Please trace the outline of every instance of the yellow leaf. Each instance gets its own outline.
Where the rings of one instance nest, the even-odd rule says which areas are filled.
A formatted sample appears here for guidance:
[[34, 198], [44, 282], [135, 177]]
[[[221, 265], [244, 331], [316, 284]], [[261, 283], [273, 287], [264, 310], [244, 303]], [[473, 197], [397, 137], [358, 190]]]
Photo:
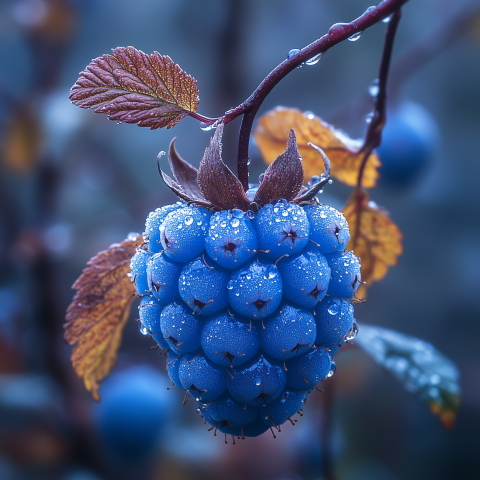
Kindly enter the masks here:
[[[107, 376], [117, 360], [117, 354], [121, 341], [123, 329], [129, 317], [131, 304], [135, 288], [127, 274], [130, 270], [130, 261], [135, 252], [135, 241], [126, 240], [120, 244], [114, 244], [107, 250], [99, 253], [88, 262], [87, 266], [72, 287], [78, 290], [72, 302], [67, 310], [65, 329], [65, 340], [70, 345], [75, 344], [71, 358], [72, 363], [77, 375], [83, 379], [86, 389], [92, 392], [94, 400], [99, 401], [99, 382]], [[139, 237], [139, 243], [143, 243]]]
[[[290, 129], [293, 128], [297, 136], [297, 143], [299, 151], [303, 159], [303, 165], [306, 178], [316, 175], [320, 175], [323, 171], [323, 162], [321, 156], [307, 143], [311, 142], [324, 150], [331, 162], [331, 176], [350, 186], [356, 186], [358, 172], [363, 156], [357, 153], [361, 147], [361, 142], [352, 140], [332, 126], [311, 114], [305, 114], [297, 109], [291, 108], [278, 107], [263, 115], [260, 119], [254, 133], [255, 139], [259, 149], [266, 162], [271, 163], [277, 156], [283, 152], [287, 143]], [[373, 152], [369, 158], [363, 176], [362, 185], [366, 188], [375, 187], [378, 176], [377, 168], [381, 165], [377, 155]]]
[[[392, 222], [387, 211], [378, 207], [369, 197], [367, 192], [355, 190], [350, 197], [343, 211], [349, 224], [351, 236], [347, 248], [354, 251], [356, 256], [361, 257], [361, 269], [362, 281], [369, 285], [374, 281], [379, 281], [387, 274], [388, 268], [397, 264], [397, 257], [403, 253], [401, 241], [403, 237], [398, 227]], [[356, 294], [364, 298], [366, 291], [365, 286], [361, 285]]]

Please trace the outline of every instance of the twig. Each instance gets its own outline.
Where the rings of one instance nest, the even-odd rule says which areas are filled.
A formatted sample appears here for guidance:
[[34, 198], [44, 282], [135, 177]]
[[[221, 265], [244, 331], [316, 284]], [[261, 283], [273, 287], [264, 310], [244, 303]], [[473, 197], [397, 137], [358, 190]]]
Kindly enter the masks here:
[[286, 75], [305, 62], [319, 54], [323, 54], [336, 45], [359, 33], [364, 31], [392, 14], [409, 0], [383, 0], [379, 5], [367, 9], [361, 16], [349, 23], [345, 23], [332, 25], [327, 34], [300, 50], [298, 54], [291, 58], [284, 61], [269, 73], [247, 100], [228, 112], [221, 118], [213, 119], [196, 114], [189, 115], [209, 125], [221, 120], [225, 125], [239, 116], [243, 115], [239, 138], [237, 164], [237, 175], [246, 191], [248, 187], [248, 151], [250, 135], [254, 118], [259, 108], [268, 95], [273, 89]]
[[361, 207], [364, 193], [362, 187], [362, 181], [365, 168], [369, 157], [374, 148], [380, 146], [382, 132], [386, 119], [387, 82], [394, 41], [397, 29], [401, 16], [401, 10], [397, 9], [393, 14], [386, 31], [385, 42], [379, 71], [378, 82], [378, 93], [375, 99], [375, 108], [374, 113], [366, 133], [364, 143], [361, 150], [363, 155], [361, 164], [358, 172], [356, 190], [356, 205], [357, 213], [356, 220], [355, 235], [352, 241], [352, 247], [355, 248], [358, 237], [361, 219]]

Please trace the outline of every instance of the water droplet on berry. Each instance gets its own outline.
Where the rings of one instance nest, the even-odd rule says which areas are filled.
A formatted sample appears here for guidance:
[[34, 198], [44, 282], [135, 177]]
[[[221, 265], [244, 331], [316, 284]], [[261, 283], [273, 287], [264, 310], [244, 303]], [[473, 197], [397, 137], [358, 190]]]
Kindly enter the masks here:
[[138, 324], [139, 330], [142, 335], [148, 335], [149, 333], [148, 329], [143, 325], [141, 321], [139, 321]]
[[238, 227], [240, 224], [240, 222], [238, 218], [233, 219], [230, 223], [230, 225], [234, 228]]
[[227, 288], [229, 290], [233, 290], [234, 286], [230, 283], [228, 283]]
[[300, 51], [300, 49], [291, 49], [288, 53], [288, 59], [290, 59], [297, 55]]
[[347, 39], [350, 41], [354, 42], [360, 39], [360, 38], [363, 33], [363, 31], [356, 33]]
[[288, 211], [283, 211], [282, 214], [282, 216], [286, 217], [287, 215], [288, 217]]
[[351, 341], [355, 339], [359, 331], [357, 323], [354, 321], [352, 325], [352, 328], [348, 334], [347, 333], [346, 339], [347, 341]]
[[[324, 53], [320, 53], [310, 59], [306, 61], [305, 62], [306, 65], [311, 66], [316, 65], [319, 61], [323, 54]], [[310, 120], [309, 116], [308, 117]]]
[[247, 217], [250, 219], [256, 218], [255, 217], [255, 213], [253, 211], [249, 210], [246, 213]]
[[376, 79], [369, 85], [368, 90], [369, 94], [373, 97], [375, 97], [378, 95], [379, 91], [379, 81], [380, 80]]
[[177, 225], [177, 229], [182, 229], [183, 227], [183, 223], [182, 225], [181, 223]]
[[330, 370], [327, 375], [326, 378], [331, 378], [336, 372], [336, 364], [333, 360], [331, 366]]
[[242, 218], [243, 216], [243, 211], [239, 209], [233, 209], [232, 212], [233, 217], [238, 218]]
[[226, 223], [225, 221], [222, 221], [220, 224], [221, 227], [224, 228], [225, 228], [227, 224]]
[[193, 222], [193, 217], [189, 216], [187, 216], [184, 221], [186, 225], [191, 225]]
[[339, 311], [338, 306], [335, 304], [333, 304], [327, 308], [328, 312], [332, 315], [337, 315]]
[[255, 385], [258, 386], [262, 385], [261, 384], [261, 379], [259, 378], [258, 377], [255, 381]]
[[197, 222], [198, 227], [199, 226], [202, 225], [203, 222], [201, 220]]

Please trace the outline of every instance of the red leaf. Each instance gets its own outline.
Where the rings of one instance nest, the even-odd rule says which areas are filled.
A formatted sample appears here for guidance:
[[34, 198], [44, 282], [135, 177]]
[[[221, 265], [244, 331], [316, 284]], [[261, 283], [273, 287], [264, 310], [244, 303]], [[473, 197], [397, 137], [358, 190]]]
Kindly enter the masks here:
[[95, 113], [106, 113], [109, 119], [127, 123], [134, 123], [154, 129], [164, 127], [171, 128], [183, 118], [197, 109], [199, 101], [196, 80], [185, 72], [168, 57], [155, 52], [149, 55], [132, 47], [117, 47], [111, 55], [107, 54], [93, 60], [81, 75], [71, 90], [70, 98], [74, 104], [82, 108], [95, 108]]
[[176, 138], [174, 138], [171, 143], [169, 148], [168, 157], [172, 173], [175, 180], [183, 189], [187, 194], [200, 200], [203, 200], [202, 194], [198, 185], [197, 176], [197, 169], [181, 158], [176, 151], [174, 144]]
[[254, 201], [260, 205], [264, 205], [275, 199], [283, 198], [290, 202], [299, 192], [302, 187], [304, 177], [304, 173], [300, 155], [296, 143], [296, 134], [292, 128], [289, 135], [287, 147], [269, 166], [266, 171], [262, 182], [255, 196]]
[[250, 203], [245, 194], [241, 183], [229, 168], [223, 162], [221, 156], [221, 141], [224, 125], [219, 124], [209, 146], [206, 150], [198, 171], [198, 183], [204, 198], [216, 208], [220, 210], [226, 210], [236, 208], [246, 211]]

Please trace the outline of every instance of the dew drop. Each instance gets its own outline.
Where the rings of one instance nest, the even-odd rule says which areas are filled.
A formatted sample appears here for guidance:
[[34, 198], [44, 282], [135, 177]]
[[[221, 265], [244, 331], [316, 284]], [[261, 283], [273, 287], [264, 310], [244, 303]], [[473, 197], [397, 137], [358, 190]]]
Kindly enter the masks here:
[[390, 21], [392, 17], [392, 15], [391, 15], [387, 17], [382, 20], [383, 23], [388, 24]]
[[363, 31], [359, 32], [358, 32], [348, 38], [348, 40], [354, 42], [360, 39], [360, 38], [363, 33]]
[[230, 225], [234, 228], [238, 227], [240, 223], [240, 222], [238, 218], [233, 219], [230, 223]]
[[202, 225], [203, 222], [201, 220], [197, 222], [198, 227], [199, 226]]
[[378, 79], [377, 79], [373, 81], [368, 88], [368, 90], [369, 94], [373, 97], [375, 97], [378, 95], [379, 91], [379, 83]]
[[138, 233], [134, 232], [130, 232], [127, 237], [127, 240], [131, 241], [135, 241], [136, 239], [139, 235]]
[[260, 386], [261, 384], [261, 380], [260, 378], [256, 378], [255, 383], [256, 386]]
[[220, 224], [221, 227], [224, 228], [225, 228], [227, 224], [226, 223], [225, 221], [222, 221]]
[[333, 360], [331, 366], [330, 370], [327, 375], [326, 378], [331, 378], [336, 372], [336, 364]]
[[181, 223], [177, 225], [177, 229], [182, 229], [183, 227], [183, 223], [182, 225]]
[[352, 328], [345, 338], [347, 341], [351, 341], [355, 339], [357, 335], [359, 330], [356, 321], [354, 321], [352, 325]]
[[187, 216], [184, 221], [186, 225], [190, 225], [192, 224], [194, 220], [192, 216]]
[[305, 62], [306, 65], [311, 66], [316, 65], [319, 61], [323, 54], [324, 53], [320, 53], [310, 59], [306, 61]]
[[286, 210], [282, 212], [282, 216], [286, 217], [287, 215], [288, 217], [288, 210], [287, 212]]
[[240, 218], [239, 219], [243, 217], [243, 211], [239, 209], [233, 209], [232, 212], [233, 217], [238, 218]]
[[211, 124], [203, 122], [201, 122], [200, 125], [200, 129], [203, 131], [211, 131], [214, 127], [215, 124]]
[[336, 304], [332, 304], [327, 310], [332, 315], [337, 315], [339, 312], [338, 306]]
[[255, 213], [253, 211], [249, 210], [246, 213], [247, 217], [250, 219], [256, 218], [255, 217]]
[[148, 329], [145, 327], [141, 321], [138, 322], [138, 327], [141, 334], [144, 335], [148, 335], [149, 333]]
[[260, 174], [258, 179], [260, 184], [261, 182], [262, 184], [263, 178], [264, 180], [265, 175], [263, 172], [262, 174]]
[[288, 59], [290, 59], [297, 55], [300, 51], [300, 49], [291, 49], [288, 53]]
[[308, 182], [308, 186], [310, 186], [310, 187], [314, 185], [320, 181], [320, 176], [316, 175], [315, 175], [311, 177], [311, 178]]

